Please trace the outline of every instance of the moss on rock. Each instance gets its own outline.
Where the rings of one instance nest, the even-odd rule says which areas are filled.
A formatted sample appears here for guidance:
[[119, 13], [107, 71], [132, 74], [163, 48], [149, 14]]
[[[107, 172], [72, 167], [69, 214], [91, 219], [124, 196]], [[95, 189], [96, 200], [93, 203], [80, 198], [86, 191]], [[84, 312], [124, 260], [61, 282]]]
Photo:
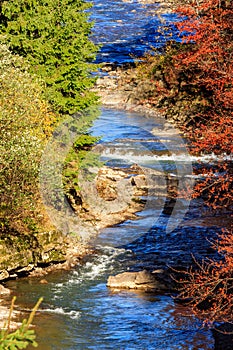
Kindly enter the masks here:
[[[78, 238], [65, 236], [60, 232], [54, 230], [54, 231], [39, 233], [30, 235], [14, 233], [10, 233], [1, 236], [0, 243], [0, 280], [4, 280], [8, 278], [15, 277], [19, 275], [26, 274], [38, 266], [64, 262], [69, 258], [68, 253], [72, 247], [79, 245]], [[77, 253], [78, 249], [76, 249]]]

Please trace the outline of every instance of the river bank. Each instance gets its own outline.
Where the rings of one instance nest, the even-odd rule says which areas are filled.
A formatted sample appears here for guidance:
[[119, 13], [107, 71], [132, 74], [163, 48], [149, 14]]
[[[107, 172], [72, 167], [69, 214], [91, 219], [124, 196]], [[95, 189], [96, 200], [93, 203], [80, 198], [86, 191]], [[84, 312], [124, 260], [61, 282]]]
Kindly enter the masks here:
[[[0, 281], [4, 281], [10, 278], [15, 278], [29, 274], [35, 270], [40, 271], [43, 269], [48, 269], [48, 265], [60, 267], [63, 263], [65, 267], [73, 263], [69, 261], [77, 260], [85, 254], [85, 246], [81, 244], [78, 239], [67, 237], [63, 237], [63, 235], [55, 230], [51, 230], [51, 232], [47, 232], [29, 235], [19, 235], [13, 232], [6, 236], [2, 237], [0, 249], [1, 256], [0, 265]], [[121, 211], [116, 219], [110, 219], [113, 213], [109, 213], [107, 220], [106, 216], [101, 220], [96, 214], [95, 221], [102, 222], [99, 226], [99, 228], [115, 224], [129, 218], [142, 208], [142, 203], [131, 203], [130, 208], [125, 209], [125, 214]], [[155, 6], [149, 7], [149, 14], [156, 9], [156, 15], [162, 13], [168, 13], [172, 8], [172, 2], [167, 3], [161, 2], [157, 2]], [[114, 86], [113, 89], [106, 88], [106, 84], [102, 87], [109, 96], [109, 100], [102, 98], [104, 105], [110, 105], [110, 99], [113, 107], [117, 96], [117, 90], [119, 87]], [[147, 0], [143, 0], [138, 3], [143, 5], [141, 11], [147, 11], [147, 4], [154, 4], [154, 1]], [[87, 220], [91, 220], [92, 213], [88, 212], [88, 207], [85, 202], [82, 207]], [[151, 113], [149, 106], [144, 105], [141, 110], [138, 106], [135, 110], [150, 114]], [[106, 185], [102, 185], [105, 192], [110, 189], [114, 192], [113, 186], [109, 184], [106, 190]], [[117, 106], [121, 108], [124, 102], [122, 97]], [[130, 108], [130, 97], [126, 103], [129, 110]], [[98, 94], [101, 94], [101, 87], [97, 86]], [[113, 70], [110, 74], [115, 74]], [[109, 198], [106, 198], [107, 202], [109, 202]], [[102, 221], [107, 221], [105, 225]], [[101, 186], [99, 186], [99, 192]], [[76, 247], [74, 250], [72, 247]], [[113, 93], [114, 88], [115, 92]]]
[[[92, 216], [91, 206], [84, 202], [82, 214], [103, 228], [103, 222], [107, 221], [108, 229], [102, 230], [97, 249], [90, 252], [90, 259], [86, 250], [80, 260], [78, 256], [66, 266], [66, 262], [56, 263], [46, 267], [48, 261], [36, 269], [33, 278], [9, 280], [7, 286], [18, 295], [21, 309], [29, 309], [40, 295], [45, 296], [44, 302], [35, 321], [39, 335], [39, 350], [64, 349], [117, 349], [161, 349], [175, 350], [179, 348], [199, 349], [208, 350], [213, 349], [213, 341], [210, 330], [203, 328], [200, 321], [189, 315], [189, 311], [173, 301], [167, 288], [157, 288], [157, 281], [151, 281], [151, 276], [163, 274], [163, 267], [170, 265], [182, 267], [192, 261], [191, 254], [198, 253], [198, 258], [210, 256], [214, 253], [209, 244], [216, 232], [212, 218], [205, 218], [205, 224], [200, 211], [201, 206], [197, 202], [192, 205], [185, 221], [172, 233], [166, 232], [166, 225], [174, 207], [173, 199], [164, 206], [164, 201], [159, 202], [159, 208], [149, 208], [139, 213], [138, 220], [131, 220], [134, 213], [125, 216], [120, 212], [117, 219], [113, 217], [112, 209], [99, 221], [98, 211]], [[141, 104], [141, 97], [135, 104], [134, 93], [137, 97], [138, 86], [133, 92], [131, 79], [127, 88], [127, 83], [115, 82], [116, 71], [110, 68], [109, 73], [110, 79], [106, 77], [106, 83], [100, 80], [96, 88], [105, 106], [112, 107], [112, 113], [108, 111], [103, 119], [106, 124], [104, 135], [109, 137], [118, 146], [112, 149], [116, 153], [120, 146], [126, 153], [128, 145], [136, 135], [140, 142], [145, 142], [144, 123], [135, 132], [134, 123], [136, 118], [133, 113], [128, 116], [121, 110], [135, 111], [151, 115], [157, 129], [161, 122], [155, 117], [162, 117], [148, 102]], [[117, 198], [116, 172], [111, 172], [104, 181], [101, 173], [98, 184], [98, 195], [106, 200], [105, 204], [123, 201], [121, 196]], [[146, 192], [144, 174], [123, 172], [119, 179], [128, 184], [120, 188], [140, 191], [140, 195], [145, 196]], [[129, 284], [138, 290], [117, 290], [115, 283], [110, 291], [106, 286], [108, 276], [118, 276], [127, 273], [127, 279], [123, 287], [128, 288]], [[171, 159], [160, 152], [158, 158], [162, 168], [171, 170]], [[153, 293], [145, 293], [140, 288], [145, 285], [145, 277], [149, 284], [148, 289]], [[48, 247], [45, 257], [52, 256], [52, 244]], [[132, 127], [126, 136], [124, 120]], [[188, 160], [181, 157], [181, 161], [174, 158], [177, 166]], [[64, 265], [69, 271], [52, 271]], [[161, 215], [161, 220], [155, 223], [150, 217], [156, 217]], [[67, 249], [67, 243], [62, 238], [59, 244]], [[113, 119], [120, 121], [117, 131]], [[73, 241], [73, 248], [81, 243]], [[130, 198], [134, 198], [135, 193], [131, 191]], [[107, 88], [113, 81], [115, 86]], [[77, 213], [80, 210], [77, 199]], [[163, 136], [169, 138], [169, 132]], [[168, 178], [163, 176], [165, 183]], [[125, 142], [120, 144], [123, 137]], [[144, 203], [137, 203], [142, 207]], [[138, 137], [138, 131], [142, 133]], [[110, 158], [115, 156], [110, 154]]]
[[[98, 78], [95, 86], [93, 89], [100, 98], [101, 103], [104, 107], [122, 109], [128, 111], [140, 113], [153, 117], [162, 117], [167, 120], [168, 123], [174, 124], [178, 129], [183, 127], [188, 120], [188, 116], [183, 112], [184, 108], [182, 102], [176, 106], [165, 102], [164, 106], [159, 105], [161, 98], [157, 96], [154, 82], [152, 83], [149, 77], [141, 72], [134, 63], [124, 64], [117, 66], [110, 64], [104, 65], [101, 70], [102, 72]], [[162, 74], [158, 69], [157, 73], [158, 79], [157, 77], [158, 83], [163, 84], [160, 75]], [[148, 73], [151, 68], [148, 64]], [[167, 115], [167, 110], [169, 110], [169, 114]]]
[[[103, 230], [93, 245], [97, 248], [89, 257], [85, 256], [83, 262], [68, 271], [54, 271], [42, 277], [25, 278], [8, 281], [7, 285], [17, 297], [17, 303], [22, 310], [28, 310], [40, 296], [44, 296], [44, 302], [35, 320], [38, 334], [39, 350], [51, 350], [51, 346], [63, 347], [65, 349], [82, 348], [84, 343], [86, 348], [95, 347], [102, 343], [104, 348], [109, 348], [109, 343], [105, 337], [112, 334], [113, 342], [110, 348], [127, 348], [128, 336], [131, 344], [136, 350], [142, 348], [134, 333], [143, 334], [143, 344], [148, 349], [152, 340], [154, 348], [160, 349], [168, 337], [163, 334], [173, 334], [173, 344], [166, 343], [166, 349], [176, 349], [180, 343], [185, 344], [187, 337], [182, 333], [178, 313], [179, 308], [165, 291], [158, 292], [156, 283], [156, 293], [144, 293], [141, 289], [135, 292], [131, 290], [120, 291], [110, 290], [106, 287], [108, 275], [116, 275], [125, 271], [129, 272], [146, 270], [152, 272], [157, 270], [156, 278], [163, 274], [162, 268], [175, 262], [184, 263], [187, 259], [191, 260], [191, 252], [194, 248], [202, 255], [206, 255], [209, 244], [203, 238], [213, 236], [214, 231], [209, 229], [210, 221], [204, 229], [200, 223], [196, 229], [191, 223], [192, 217], [198, 214], [199, 206], [193, 207], [188, 221], [173, 233], [168, 234], [165, 228], [175, 202], [166, 204], [158, 198], [152, 207], [147, 206], [146, 210], [139, 213], [138, 220], [128, 220], [124, 223]], [[144, 118], [143, 115], [114, 110], [103, 110], [101, 117], [94, 125], [95, 135], [103, 134], [103, 141], [101, 147], [112, 151], [106, 152], [116, 168], [119, 163], [124, 167], [128, 168], [122, 159], [129, 160], [134, 153], [134, 149], [139, 150], [136, 154], [137, 163], [147, 161], [147, 157], [143, 149], [138, 149], [138, 144], [147, 142], [147, 147], [156, 147], [155, 154], [150, 154], [155, 166], [160, 164], [160, 160], [164, 155], [164, 150], [151, 133], [146, 132], [145, 128], [151, 130], [155, 128], [159, 129], [163, 119]], [[117, 175], [111, 172], [112, 181], [108, 185], [112, 191], [105, 191], [100, 177], [99, 190], [106, 199], [113, 199], [115, 195], [113, 178]], [[181, 325], [193, 335], [199, 334], [194, 323], [187, 323], [184, 318]], [[117, 329], [112, 328], [116, 321], [123, 326], [125, 337], [116, 339]], [[133, 182], [145, 187], [143, 174], [137, 174]], [[172, 166], [169, 155], [165, 155], [165, 164], [171, 172]], [[128, 174], [123, 180], [127, 180], [127, 184], [131, 186], [132, 174]], [[139, 328], [138, 323], [143, 315], [149, 315], [143, 322]], [[147, 274], [139, 277], [144, 287]], [[181, 157], [181, 163], [177, 161], [176, 166], [182, 165], [187, 159]], [[161, 213], [161, 221], [154, 223]], [[149, 284], [146, 288], [151, 288], [151, 280], [149, 275]], [[96, 345], [96, 334], [98, 334], [98, 344]], [[163, 190], [163, 197], [168, 192]], [[192, 331], [190, 332], [190, 324], [192, 324]], [[158, 326], [155, 331], [155, 322]], [[138, 289], [138, 278], [136, 284]]]

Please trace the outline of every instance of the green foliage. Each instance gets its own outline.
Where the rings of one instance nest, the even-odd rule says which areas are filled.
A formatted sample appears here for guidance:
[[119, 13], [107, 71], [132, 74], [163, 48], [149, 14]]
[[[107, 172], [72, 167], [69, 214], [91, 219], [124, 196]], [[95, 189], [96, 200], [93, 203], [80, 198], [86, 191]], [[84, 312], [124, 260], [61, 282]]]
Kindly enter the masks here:
[[51, 112], [47, 103], [42, 100], [42, 93], [43, 85], [29, 74], [28, 69], [23, 59], [16, 55], [12, 55], [5, 45], [0, 45], [0, 155], [0, 181], [1, 185], [0, 192], [1, 198], [0, 209], [1, 229], [8, 227], [19, 231], [24, 232], [35, 227], [37, 212], [38, 186], [37, 176], [39, 169], [40, 159], [46, 140], [51, 133], [56, 122], [56, 116]]
[[88, 148], [92, 145], [96, 143], [100, 138], [99, 137], [95, 137], [87, 134], [83, 134], [78, 137], [74, 144], [74, 148], [78, 150], [79, 149]]
[[31, 67], [31, 72], [43, 78], [46, 84], [45, 95], [49, 101], [58, 112], [71, 115], [77, 111], [85, 108], [97, 100], [95, 94], [89, 90], [93, 85], [95, 79], [90, 77], [90, 73], [94, 70], [94, 65], [90, 63], [95, 58], [96, 47], [89, 39], [92, 23], [88, 21], [88, 12], [84, 10], [90, 9], [90, 4], [82, 0], [8, 0], [2, 2], [0, 9], [0, 30], [2, 34], [2, 40], [8, 43], [12, 52], [20, 55], [26, 57]]
[[88, 134], [81, 134], [76, 140], [66, 159], [63, 172], [63, 180], [65, 188], [66, 193], [69, 193], [72, 187], [77, 193], [79, 190], [79, 182], [78, 175], [81, 170], [85, 175], [86, 179], [92, 180], [93, 178], [91, 171], [88, 170], [94, 167], [99, 167], [104, 164], [99, 159], [99, 154], [91, 151], [92, 146], [101, 138], [95, 137]]
[[[20, 232], [36, 232], [40, 230], [40, 225], [44, 219], [44, 210], [40, 202], [38, 184], [38, 179], [41, 157], [48, 138], [55, 129], [58, 121], [64, 120], [78, 111], [86, 109], [97, 101], [97, 97], [90, 90], [95, 80], [91, 74], [96, 66], [91, 63], [95, 57], [96, 47], [89, 39], [92, 23], [88, 21], [90, 3], [83, 0], [2, 0], [0, 4], [0, 36], [1, 42], [8, 45], [12, 54], [3, 45], [0, 49], [0, 81], [1, 85], [0, 100], [0, 151], [1, 163], [0, 168], [1, 194], [3, 199], [0, 206], [1, 229], [5, 230], [10, 229]], [[79, 135], [86, 132], [93, 119], [88, 116], [83, 123], [78, 120], [70, 128], [74, 134], [76, 129]], [[82, 146], [88, 149], [88, 139], [85, 135], [80, 141]], [[74, 172], [68, 172], [69, 181], [76, 181]], [[69, 135], [64, 134], [64, 145], [69, 141]], [[50, 107], [44, 100], [49, 102], [56, 114], [51, 113]], [[35, 80], [34, 75], [42, 80], [43, 84]], [[29, 64], [29, 68], [25, 67], [24, 59]], [[79, 164], [78, 162], [75, 166], [75, 171]], [[89, 139], [92, 145], [94, 140]]]
[[10, 332], [10, 326], [11, 318], [16, 297], [14, 297], [12, 301], [11, 307], [7, 324], [5, 325], [4, 329], [1, 330], [0, 335], [0, 349], [5, 350], [12, 350], [25, 349], [29, 345], [34, 346], [32, 347], [37, 347], [38, 345], [35, 340], [36, 336], [34, 330], [30, 329], [29, 328], [32, 322], [36, 312], [38, 310], [39, 306], [43, 299], [41, 297], [34, 307], [28, 319], [29, 320], [24, 319], [21, 325], [14, 331]]

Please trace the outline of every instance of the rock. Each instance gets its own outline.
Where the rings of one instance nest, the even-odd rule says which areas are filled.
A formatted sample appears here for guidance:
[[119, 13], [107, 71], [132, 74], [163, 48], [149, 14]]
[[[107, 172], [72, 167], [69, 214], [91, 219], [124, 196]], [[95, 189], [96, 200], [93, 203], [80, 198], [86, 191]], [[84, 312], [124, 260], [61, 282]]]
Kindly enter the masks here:
[[147, 292], [158, 292], [168, 290], [167, 286], [162, 282], [160, 282], [156, 276], [156, 274], [145, 270], [141, 270], [143, 271], [135, 272], [126, 272], [119, 274], [115, 276], [109, 276], [107, 283], [108, 288], [121, 289], [130, 289], [141, 290]]
[[22, 268], [18, 270], [17, 271], [18, 274], [22, 274], [20, 273], [24, 274], [24, 273], [32, 271], [34, 268], [34, 264], [31, 264], [27, 265], [28, 266]]
[[113, 186], [112, 181], [111, 181], [107, 179], [101, 179], [99, 178], [97, 183], [96, 185], [97, 191], [101, 198], [105, 199], [107, 201], [112, 201], [116, 199], [117, 197], [117, 190], [115, 186]]
[[131, 181], [132, 185], [134, 185], [139, 189], [146, 189], [147, 187], [147, 183], [145, 175], [138, 175], [131, 178], [133, 179]]
[[2, 285], [0, 285], [0, 295], [8, 295], [12, 292], [7, 288], [6, 288]]
[[16, 278], [25, 275], [33, 275], [33, 271], [37, 270], [35, 273], [38, 273], [38, 264], [45, 264], [48, 266], [62, 264], [68, 260], [75, 259], [83, 255], [84, 248], [78, 236], [65, 236], [60, 231], [55, 231], [42, 232], [35, 234], [27, 235], [13, 232], [1, 237], [0, 242], [0, 281]]
[[4, 280], [8, 278], [9, 276], [9, 275], [8, 271], [4, 269], [5, 270], [0, 271], [0, 280]]
[[39, 283], [42, 284], [48, 284], [48, 281], [45, 279], [41, 279]]
[[140, 194], [136, 185], [133, 185], [131, 179], [139, 174], [137, 167], [135, 169], [127, 168], [123, 170], [116, 167], [112, 168], [104, 166], [96, 172], [95, 177], [92, 182], [87, 181], [85, 177], [82, 178], [80, 184], [80, 194], [82, 198], [82, 208], [78, 214], [82, 221], [83, 222], [89, 224], [89, 230], [95, 229], [95, 235], [99, 229], [117, 224], [126, 220], [135, 218], [135, 213], [143, 209], [144, 203], [138, 200], [141, 195], [145, 195], [147, 193], [140, 188]]

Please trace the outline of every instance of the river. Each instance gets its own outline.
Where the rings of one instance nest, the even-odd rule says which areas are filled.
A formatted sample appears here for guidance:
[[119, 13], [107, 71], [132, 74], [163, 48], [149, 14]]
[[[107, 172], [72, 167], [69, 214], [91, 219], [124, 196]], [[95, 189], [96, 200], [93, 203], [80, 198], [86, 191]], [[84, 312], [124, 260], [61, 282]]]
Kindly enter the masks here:
[[[199, 202], [193, 201], [179, 207], [176, 216], [164, 211], [164, 202], [156, 207], [147, 204], [144, 210], [138, 214], [138, 220], [130, 220], [102, 231], [94, 243], [97, 253], [86, 257], [82, 264], [69, 271], [56, 271], [45, 277], [49, 284], [39, 284], [40, 278], [28, 278], [7, 282], [17, 296], [17, 303], [23, 310], [27, 310], [43, 295], [44, 301], [34, 321], [38, 336], [39, 350], [117, 349], [122, 350], [185, 350], [209, 350], [215, 348], [211, 331], [202, 327], [201, 322], [190, 314], [188, 309], [181, 305], [175, 303], [170, 295], [159, 295], [130, 291], [113, 292], [106, 287], [107, 276], [125, 271], [156, 267], [166, 267], [174, 262], [191, 261], [191, 252], [204, 257], [209, 251], [209, 244], [206, 239], [214, 237], [216, 232], [211, 219], [200, 214]], [[95, 121], [91, 131], [93, 135], [103, 135], [101, 142], [104, 146], [103, 158], [110, 165], [125, 167], [135, 163], [150, 167], [169, 174], [182, 172], [191, 177], [190, 168], [198, 159], [191, 159], [186, 152], [185, 143], [180, 146], [176, 133], [161, 135], [152, 132], [153, 129], [162, 130], [164, 126], [161, 118], [148, 118], [142, 115], [118, 110], [102, 109], [99, 119]], [[132, 60], [131, 54], [137, 55], [150, 48], [150, 44], [162, 45], [165, 39], [159, 35], [158, 27], [160, 22], [154, 12], [155, 4], [143, 5], [133, 0], [125, 2], [111, 0], [103, 2], [95, 0], [92, 17], [96, 22], [92, 39], [101, 42], [103, 46], [97, 60], [121, 63]], [[167, 21], [172, 21], [174, 16], [164, 15]], [[172, 230], [167, 230], [168, 223], [172, 223]]]

